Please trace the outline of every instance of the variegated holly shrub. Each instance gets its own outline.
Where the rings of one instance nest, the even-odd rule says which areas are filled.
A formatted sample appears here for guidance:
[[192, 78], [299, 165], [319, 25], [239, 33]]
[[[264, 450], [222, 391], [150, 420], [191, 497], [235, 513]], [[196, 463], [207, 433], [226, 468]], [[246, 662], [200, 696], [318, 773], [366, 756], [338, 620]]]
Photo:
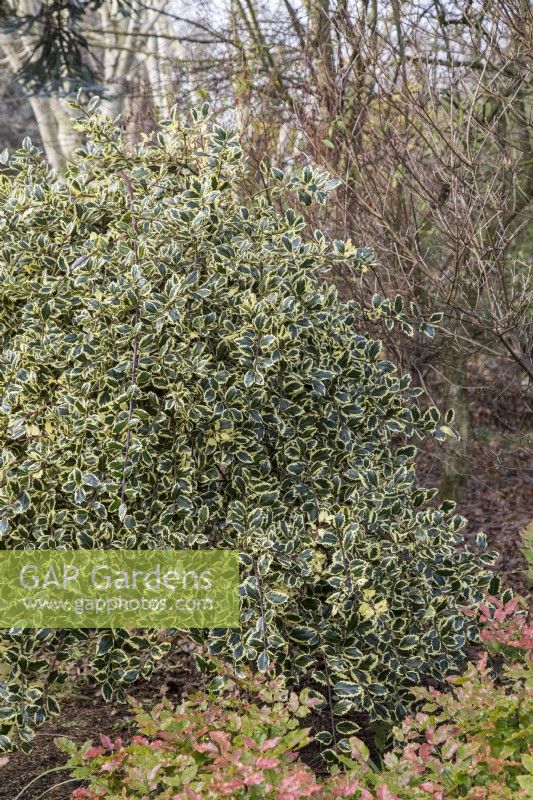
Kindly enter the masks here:
[[[460, 667], [463, 644], [477, 639], [478, 627], [461, 609], [478, 603], [490, 582], [492, 556], [461, 545], [464, 519], [454, 514], [452, 502], [432, 503], [436, 491], [416, 486], [414, 463], [417, 440], [430, 433], [442, 439], [450, 430], [433, 407], [422, 411], [408, 376], [399, 374], [377, 342], [364, 336], [364, 312], [353, 302], [344, 303], [322, 278], [327, 269], [364, 269], [367, 251], [305, 229], [297, 204], [323, 203], [336, 182], [310, 166], [293, 175], [274, 170], [265, 190], [243, 201], [247, 163], [233, 132], [209, 123], [206, 105], [187, 123], [165, 120], [159, 130], [133, 147], [110, 119], [93, 108], [75, 123], [88, 142], [63, 176], [55, 175], [29, 140], [6, 161], [0, 176], [0, 547], [5, 548], [235, 548], [241, 552], [241, 629], [197, 632], [211, 653], [266, 669], [273, 661], [293, 682], [310, 673], [336, 715], [362, 711], [375, 721], [395, 721], [404, 715], [412, 686], [426, 679], [438, 684]], [[0, 646], [1, 745], [8, 748], [10, 735], [29, 741], [33, 727], [58, 708], [50, 692], [80, 640], [96, 638], [93, 670], [106, 698], [148, 673], [166, 651], [173, 631], [134, 637], [122, 630], [101, 632], [42, 630], [4, 632]], [[394, 315], [399, 309], [377, 299], [372, 313]]]

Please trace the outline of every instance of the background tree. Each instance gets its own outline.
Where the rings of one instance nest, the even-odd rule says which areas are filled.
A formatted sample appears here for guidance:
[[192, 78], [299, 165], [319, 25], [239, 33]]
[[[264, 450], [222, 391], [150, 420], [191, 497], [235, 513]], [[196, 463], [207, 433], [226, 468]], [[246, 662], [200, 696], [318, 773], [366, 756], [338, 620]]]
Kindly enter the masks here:
[[81, 141], [69, 122], [71, 113], [65, 101], [81, 90], [86, 95], [102, 95], [106, 111], [113, 117], [121, 114], [132, 131], [138, 130], [138, 120], [169, 114], [172, 86], [170, 75], [177, 57], [178, 40], [170, 28], [166, 10], [169, 4], [166, 0], [158, 0], [149, 6], [139, 0], [97, 0], [75, 4], [57, 0], [23, 0], [14, 4], [4, 3], [0, 17], [0, 48], [4, 54], [8, 80], [17, 83], [19, 96], [25, 97], [31, 108], [47, 158], [60, 171]]
[[388, 345], [424, 386], [439, 385], [442, 401], [454, 404], [462, 439], [444, 454], [441, 493], [460, 498], [470, 472], [468, 457], [471, 431], [467, 392], [479, 370], [498, 363], [505, 376], [499, 378], [500, 391], [524, 394], [532, 384], [532, 282], [526, 259], [533, 181], [531, 122], [531, 75], [528, 65], [532, 21], [530, 5], [522, 2], [485, 4], [395, 3], [381, 9], [374, 3], [311, 1], [303, 7], [284, 2], [276, 10], [240, 0], [231, 5], [230, 15], [235, 57], [224, 88], [234, 94], [242, 125], [258, 163], [275, 140], [282, 164], [309, 156], [342, 179], [344, 190], [338, 193], [337, 214], [326, 223], [332, 234], [355, 235], [375, 248], [377, 263], [365, 276], [337, 275], [346, 293], [368, 303], [375, 292], [391, 297], [399, 291], [416, 317], [445, 312], [438, 337], [399, 343], [388, 337]]

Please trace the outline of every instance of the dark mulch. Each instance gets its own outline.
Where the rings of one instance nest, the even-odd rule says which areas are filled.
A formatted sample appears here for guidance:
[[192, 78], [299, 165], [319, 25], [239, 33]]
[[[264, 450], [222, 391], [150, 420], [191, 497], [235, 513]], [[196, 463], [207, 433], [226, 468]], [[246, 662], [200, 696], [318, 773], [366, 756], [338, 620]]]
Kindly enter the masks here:
[[[81, 690], [76, 685], [76, 693], [61, 700], [61, 710], [59, 715], [46, 723], [36, 734], [31, 753], [27, 755], [19, 752], [4, 756], [8, 761], [0, 766], [0, 800], [13, 800], [35, 778], [35, 782], [21, 794], [20, 800], [70, 800], [71, 794], [79, 783], [73, 782], [64, 784], [70, 777], [67, 771], [58, 771], [48, 775], [42, 774], [49, 770], [63, 765], [68, 757], [56, 748], [53, 740], [58, 737], [68, 737], [80, 745], [87, 740], [95, 741], [100, 731], [112, 737], [121, 736], [126, 739], [132, 732], [132, 715], [129, 705], [105, 702], [96, 686], [89, 682]], [[177, 703], [187, 690], [198, 688], [199, 681], [190, 652], [190, 646], [184, 646], [184, 654], [174, 660], [170, 669], [161, 666], [149, 680], [132, 688], [132, 696], [146, 708], [156, 704], [165, 696]]]
[[128, 707], [107, 705], [101, 697], [93, 691], [88, 690], [62, 702], [60, 716], [50, 721], [37, 732], [32, 751], [30, 755], [18, 753], [8, 755], [8, 763], [1, 768], [0, 779], [0, 797], [6, 800], [13, 800], [33, 778], [38, 779], [21, 794], [20, 800], [35, 800], [43, 796], [52, 800], [66, 800], [78, 783], [60, 784], [69, 778], [68, 772], [56, 772], [38, 777], [48, 770], [61, 765], [66, 761], [66, 756], [57, 749], [53, 740], [59, 736], [65, 736], [80, 744], [89, 739], [93, 739], [98, 731], [104, 731], [113, 736], [128, 734], [128, 719], [124, 716], [128, 711]]
[[[497, 363], [478, 371], [468, 392], [472, 434], [469, 450], [470, 463], [467, 468], [470, 478], [462, 501], [456, 510], [468, 519], [467, 540], [473, 541], [477, 532], [486, 532], [489, 548], [501, 554], [496, 568], [504, 583], [524, 598], [533, 611], [533, 587], [526, 577], [527, 564], [523, 555], [522, 533], [533, 518], [533, 392], [516, 382], [510, 388], [506, 371], [499, 372]], [[418, 458], [418, 474], [423, 486], [438, 486], [446, 445], [431, 440], [425, 442]]]
[[[468, 519], [468, 525], [465, 532], [466, 541], [473, 544], [478, 531], [485, 532], [489, 549], [499, 552], [499, 559], [495, 566], [504, 587], [510, 587], [525, 600], [533, 611], [533, 588], [526, 574], [528, 566], [523, 554], [523, 532], [533, 518], [533, 458], [526, 454], [520, 454], [522, 468], [501, 467], [495, 477], [492, 473], [494, 469], [491, 454], [486, 452], [486, 447], [473, 446], [475, 471], [463, 501], [458, 504], [456, 511]], [[421, 454], [419, 472], [422, 484], [426, 486], [438, 485], [438, 470], [435, 466], [432, 453], [427, 451]]]

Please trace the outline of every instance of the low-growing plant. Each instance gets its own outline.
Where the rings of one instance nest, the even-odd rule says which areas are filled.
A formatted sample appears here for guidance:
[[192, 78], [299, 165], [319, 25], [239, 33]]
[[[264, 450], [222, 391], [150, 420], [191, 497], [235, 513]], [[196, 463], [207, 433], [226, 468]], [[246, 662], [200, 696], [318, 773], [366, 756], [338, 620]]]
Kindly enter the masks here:
[[[380, 343], [363, 336], [364, 309], [340, 300], [334, 287], [320, 280], [330, 267], [365, 270], [368, 253], [347, 241], [328, 241], [320, 231], [305, 235], [303, 216], [287, 202], [322, 203], [336, 182], [311, 166], [296, 175], [273, 170], [266, 192], [244, 202], [239, 198], [246, 167], [240, 144], [233, 132], [209, 123], [206, 104], [186, 123], [170, 118], [152, 135], [133, 147], [111, 120], [92, 108], [75, 123], [88, 142], [61, 178], [55, 174], [28, 140], [8, 161], [0, 177], [0, 542], [1, 548], [220, 548], [240, 551], [241, 629], [196, 632], [210, 653], [265, 670], [273, 663], [295, 682], [309, 672], [323, 688], [334, 719], [352, 710], [389, 723], [401, 719], [410, 705], [412, 687], [427, 679], [439, 684], [461, 668], [465, 643], [478, 641], [478, 627], [462, 610], [477, 605], [494, 578], [489, 569], [494, 557], [461, 544], [465, 521], [450, 502], [431, 503], [437, 491], [417, 486], [414, 463], [417, 442], [428, 433], [441, 439], [454, 433], [434, 406], [422, 411], [417, 400], [421, 392], [384, 357]], [[35, 727], [58, 708], [53, 692], [74, 645], [90, 636], [96, 639], [92, 669], [106, 699], [123, 692], [167, 652], [172, 632], [132, 636], [123, 630], [90, 632], [45, 630], [3, 632], [0, 642], [0, 748], [30, 741]], [[404, 324], [400, 305], [375, 296], [371, 314]], [[324, 740], [336, 738], [334, 721]]]
[[[73, 797], [103, 800], [119, 797], [137, 798], [156, 797], [160, 800], [203, 800], [226, 797], [262, 800], [295, 800], [308, 797], [325, 797], [325, 786], [297, 757], [299, 750], [311, 741], [308, 729], [301, 728], [301, 721], [319, 700], [305, 690], [298, 694], [286, 690], [282, 679], [253, 675], [248, 671], [238, 674], [225, 666], [208, 691], [193, 695], [175, 709], [166, 701], [147, 712], [133, 703], [138, 732], [129, 744], [102, 734], [97, 745], [87, 741], [80, 750], [68, 739], [57, 740], [58, 746], [70, 755], [69, 764], [72, 776], [85, 780], [85, 785], [74, 790]], [[350, 796], [354, 782], [346, 776], [335, 779], [337, 797]]]
[[148, 712], [136, 707], [137, 733], [128, 745], [103, 735], [97, 745], [87, 741], [80, 749], [66, 738], [57, 743], [68, 754], [71, 775], [85, 782], [74, 791], [73, 797], [100, 800], [122, 797], [140, 800], [151, 796], [160, 800], [199, 800], [225, 797], [288, 800], [307, 797], [323, 800], [346, 797], [361, 800], [513, 800], [531, 798], [533, 790], [533, 681], [531, 675], [533, 651], [533, 632], [523, 616], [508, 605], [485, 629], [487, 645], [506, 662], [496, 672], [487, 651], [461, 675], [451, 678], [448, 692], [420, 687], [414, 690], [420, 704], [417, 713], [407, 716], [395, 733], [396, 747], [385, 755], [381, 770], [370, 762], [368, 748], [353, 735], [338, 760], [345, 772], [335, 765], [331, 776], [315, 775], [296, 752], [310, 742], [309, 729], [300, 727], [320, 700], [307, 690], [297, 695], [287, 690], [282, 679], [234, 671], [221, 664], [209, 691], [196, 694], [174, 709], [166, 702]]
[[[489, 649], [463, 675], [450, 678], [451, 691], [445, 693], [430, 689], [419, 689], [414, 693], [423, 704], [418, 713], [405, 719], [396, 738], [404, 747], [385, 758], [386, 770], [397, 773], [400, 786], [405, 768], [409, 765], [417, 784], [436, 800], [467, 798], [471, 800], [499, 800], [533, 796], [533, 628], [527, 624], [526, 613], [516, 611], [516, 600], [504, 604], [491, 597], [497, 610], [486, 607], [481, 610], [479, 621], [482, 626], [482, 636]], [[498, 658], [491, 666], [491, 653], [505, 660], [497, 669]]]
[[523, 664], [533, 666], [533, 629], [528, 623], [528, 615], [525, 609], [520, 610], [521, 599], [513, 597], [505, 601], [497, 597], [488, 595], [486, 603], [480, 604], [476, 611], [470, 609], [465, 612], [468, 616], [476, 615], [481, 629], [480, 634], [483, 641], [490, 651], [504, 654], [508, 659], [513, 657], [517, 651], [524, 654]]

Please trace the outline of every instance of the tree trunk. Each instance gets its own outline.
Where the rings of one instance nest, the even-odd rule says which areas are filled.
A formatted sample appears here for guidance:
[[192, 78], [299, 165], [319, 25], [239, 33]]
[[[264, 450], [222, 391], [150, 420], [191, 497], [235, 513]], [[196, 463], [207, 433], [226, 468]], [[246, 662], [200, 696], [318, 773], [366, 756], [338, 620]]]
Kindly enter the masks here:
[[105, 95], [102, 102], [102, 109], [114, 119], [124, 112], [126, 95], [125, 82], [131, 71], [138, 51], [139, 40], [135, 35], [139, 30], [139, 10], [136, 4], [132, 2], [129, 15], [120, 16], [116, 14], [116, 9], [106, 4], [100, 9], [99, 14], [102, 28], [104, 32], [102, 45], [103, 82], [105, 89]]
[[314, 69], [318, 87], [320, 91], [322, 106], [329, 112], [331, 97], [335, 84], [335, 70], [333, 57], [332, 34], [332, 29], [330, 17], [330, 7], [329, 0], [312, 0], [309, 10], [309, 19], [311, 42], [311, 50], [314, 62]]
[[[37, 124], [47, 160], [54, 169], [61, 171], [75, 148], [80, 142], [79, 136], [72, 128], [69, 121], [70, 115], [63, 103], [59, 98], [48, 96], [29, 95], [27, 99], [33, 112]], [[25, 40], [23, 34], [20, 38], [21, 47], [15, 47], [14, 38], [5, 34], [0, 37], [0, 45], [6, 56], [6, 59], [13, 74], [17, 74], [23, 62], [23, 55], [31, 50], [31, 40]], [[25, 3], [24, 8], [29, 14], [32, 10], [31, 3]]]

